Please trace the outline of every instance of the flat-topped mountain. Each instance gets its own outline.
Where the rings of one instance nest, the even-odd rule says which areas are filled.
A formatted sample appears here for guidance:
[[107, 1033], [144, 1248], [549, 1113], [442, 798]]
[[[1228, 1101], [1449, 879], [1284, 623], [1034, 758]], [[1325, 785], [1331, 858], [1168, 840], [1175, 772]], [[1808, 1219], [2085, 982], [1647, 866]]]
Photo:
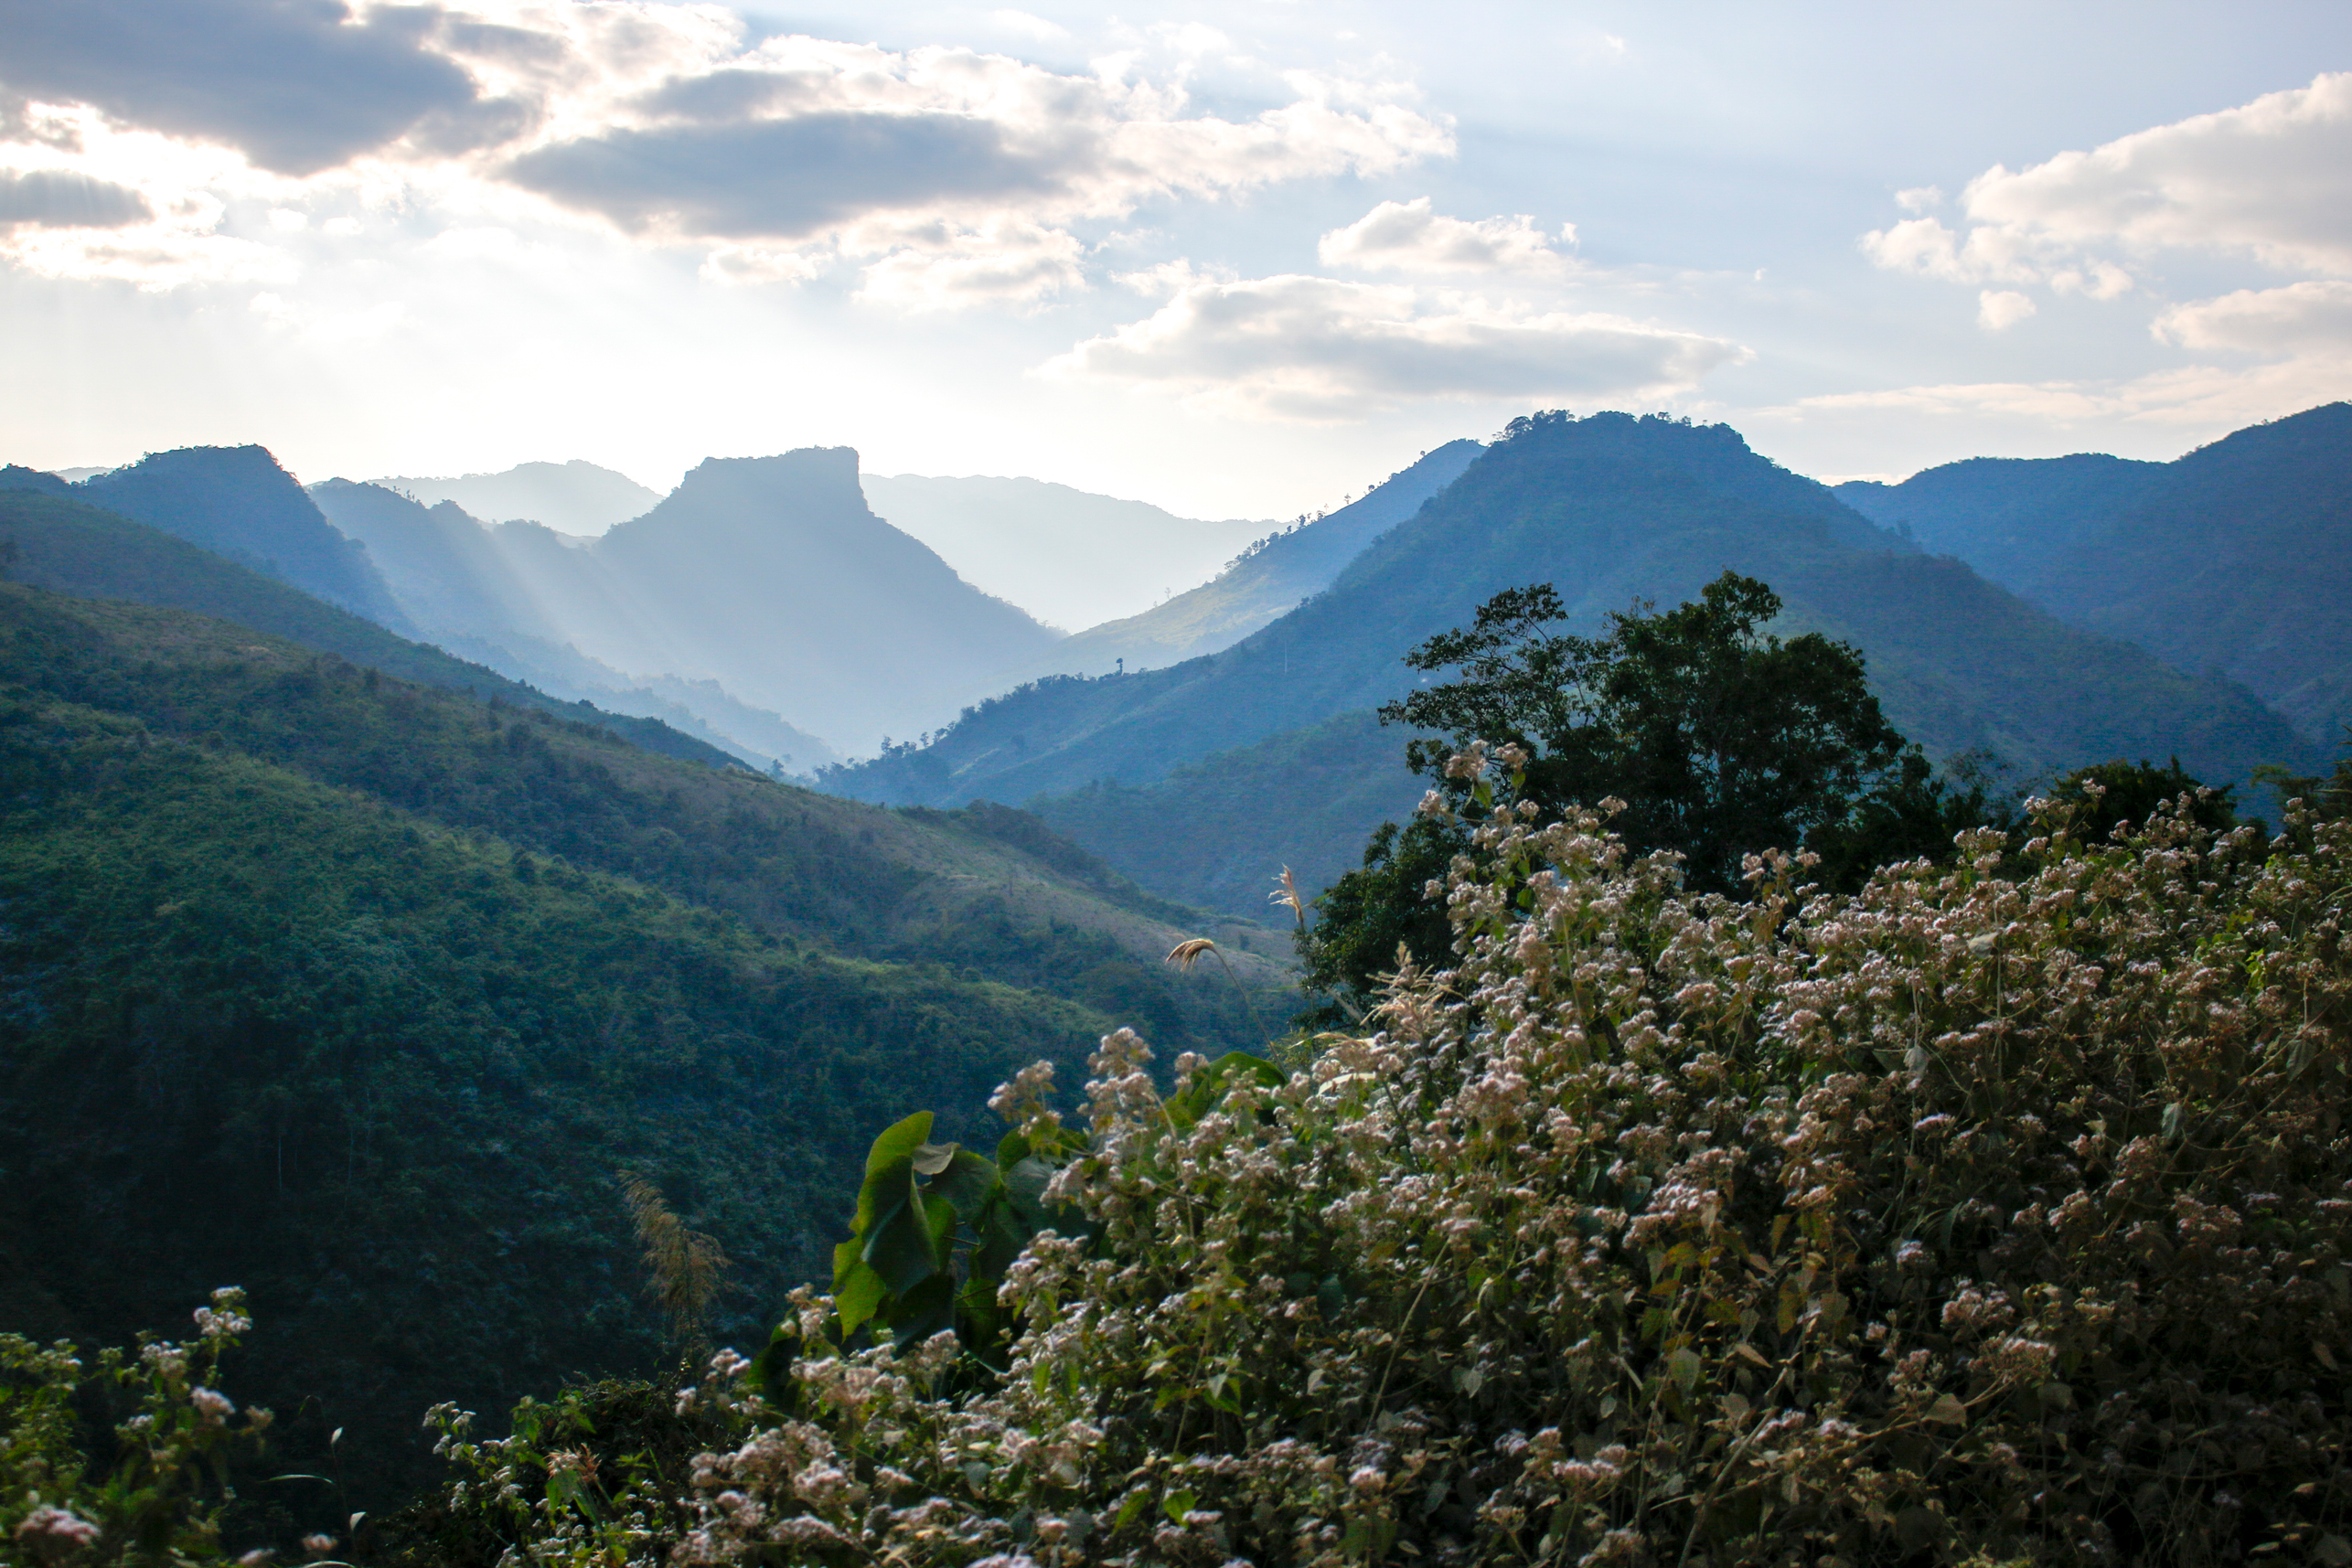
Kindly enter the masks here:
[[861, 489], [855, 451], [835, 447], [703, 463], [647, 513], [586, 540], [528, 521], [483, 526], [457, 508], [389, 506], [362, 486], [322, 485], [315, 494], [338, 521], [393, 566], [402, 604], [444, 636], [499, 646], [566, 679], [591, 679], [593, 672], [559, 669], [562, 649], [683, 704], [723, 730], [729, 723], [687, 688], [714, 682], [728, 700], [772, 713], [820, 745], [799, 748], [801, 767], [947, 722], [987, 672], [1021, 666], [1053, 645], [1059, 635], [960, 579], [935, 551], [872, 514]]

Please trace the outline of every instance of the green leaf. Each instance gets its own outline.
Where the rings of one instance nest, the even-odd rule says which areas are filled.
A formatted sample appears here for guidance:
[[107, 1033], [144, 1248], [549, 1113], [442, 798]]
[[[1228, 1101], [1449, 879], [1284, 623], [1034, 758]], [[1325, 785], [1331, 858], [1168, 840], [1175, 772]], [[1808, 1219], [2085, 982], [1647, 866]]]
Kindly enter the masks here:
[[1162, 1510], [1172, 1522], [1181, 1525], [1186, 1515], [1196, 1509], [1198, 1499], [1196, 1494], [1189, 1490], [1167, 1494], [1162, 1503]]
[[928, 1111], [915, 1113], [887, 1129], [873, 1141], [866, 1161], [857, 1212], [851, 1226], [853, 1235], [864, 1236], [877, 1222], [874, 1206], [882, 1187], [888, 1185], [882, 1180], [903, 1167], [911, 1174], [914, 1155], [927, 1140], [934, 1118]]
[[1687, 1393], [1693, 1390], [1704, 1368], [1702, 1360], [1698, 1354], [1687, 1346], [1670, 1353], [1665, 1359], [1666, 1368], [1673, 1381]]
[[835, 1293], [837, 1312], [840, 1320], [842, 1339], [845, 1343], [866, 1321], [874, 1317], [890, 1294], [886, 1282], [875, 1271], [860, 1261], [854, 1261], [847, 1281], [838, 1281]]
[[1939, 1396], [1928, 1412], [1928, 1419], [1942, 1424], [1958, 1426], [1966, 1425], [1967, 1414], [1965, 1405], [1953, 1394], [1948, 1392]]
[[934, 1179], [925, 1189], [927, 1195], [942, 1198], [952, 1205], [957, 1219], [976, 1223], [989, 1198], [1002, 1186], [999, 1169], [994, 1163], [968, 1150], [957, 1150], [948, 1163], [933, 1173]]
[[[941, 1269], [940, 1249], [935, 1243], [935, 1221], [921, 1194], [914, 1188], [911, 1160], [899, 1167], [905, 1196], [888, 1210], [887, 1216], [866, 1238], [861, 1250], [861, 1260], [882, 1279], [892, 1293], [903, 1296]], [[941, 1200], [939, 1205], [952, 1224], [953, 1209]]]
[[960, 1149], [956, 1143], [939, 1144], [925, 1142], [917, 1147], [911, 1157], [915, 1173], [924, 1177], [935, 1177], [947, 1168]]

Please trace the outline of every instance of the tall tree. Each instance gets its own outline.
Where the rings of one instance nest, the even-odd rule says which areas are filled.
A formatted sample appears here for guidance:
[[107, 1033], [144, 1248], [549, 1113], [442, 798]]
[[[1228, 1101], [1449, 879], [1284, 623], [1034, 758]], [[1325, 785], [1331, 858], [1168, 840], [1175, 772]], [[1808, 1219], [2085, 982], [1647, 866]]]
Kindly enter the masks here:
[[1381, 720], [1441, 734], [1407, 743], [1408, 763], [1432, 778], [1454, 812], [1376, 834], [1361, 869], [1342, 878], [1319, 901], [1319, 921], [1300, 939], [1308, 982], [1343, 1012], [1362, 1005], [1404, 951], [1423, 963], [1444, 958], [1450, 939], [1443, 912], [1425, 889], [1470, 841], [1466, 824], [1482, 815], [1471, 781], [1446, 776], [1445, 759], [1473, 741], [1520, 746], [1528, 755], [1514, 795], [1551, 814], [1614, 797], [1624, 804], [1610, 824], [1636, 851], [1670, 850], [1683, 856], [1686, 885], [1702, 891], [1738, 891], [1746, 856], [1769, 848], [1814, 848], [1840, 884], [1858, 883], [1873, 866], [1905, 856], [1948, 851], [1953, 832], [1998, 814], [1983, 779], [1951, 785], [1887, 720], [1867, 686], [1863, 657], [1853, 646], [1811, 633], [1786, 639], [1765, 632], [1782, 603], [1766, 583], [1727, 571], [1694, 601], [1661, 613], [1643, 606], [1609, 616], [1606, 635], [1587, 638], [1555, 630], [1567, 611], [1548, 583], [1504, 591], [1480, 607], [1470, 626], [1432, 636], [1405, 656], [1413, 669], [1459, 675], [1383, 708]]

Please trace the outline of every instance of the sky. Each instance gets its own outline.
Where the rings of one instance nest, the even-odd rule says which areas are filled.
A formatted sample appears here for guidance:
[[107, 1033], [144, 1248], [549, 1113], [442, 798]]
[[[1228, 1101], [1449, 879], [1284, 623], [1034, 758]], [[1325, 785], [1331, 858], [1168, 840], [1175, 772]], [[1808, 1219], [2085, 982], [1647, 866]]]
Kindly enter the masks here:
[[847, 443], [873, 473], [1027, 475], [1205, 517], [1287, 517], [1338, 505], [1431, 447], [1538, 408], [1659, 410], [1734, 424], [1762, 453], [1817, 478], [1895, 477], [1957, 457], [2100, 451], [2165, 459], [2244, 425], [2352, 394], [2352, 8], [2334, 0], [1936, 5], [1235, 0], [1130, 8], [570, 0], [0, 0], [0, 458], [46, 467], [110, 464], [176, 445], [262, 443], [303, 479], [475, 472], [583, 457], [665, 490], [699, 460]]

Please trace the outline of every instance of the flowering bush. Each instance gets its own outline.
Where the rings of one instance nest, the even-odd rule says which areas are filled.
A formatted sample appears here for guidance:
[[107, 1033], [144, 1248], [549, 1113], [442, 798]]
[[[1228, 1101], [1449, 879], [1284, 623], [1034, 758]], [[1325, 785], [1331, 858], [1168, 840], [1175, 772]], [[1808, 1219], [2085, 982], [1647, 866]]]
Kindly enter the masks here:
[[[238, 1411], [230, 1399], [212, 1387], [220, 1358], [250, 1327], [241, 1290], [222, 1289], [194, 1314], [197, 1338], [179, 1343], [142, 1337], [134, 1354], [107, 1348], [90, 1369], [68, 1342], [44, 1347], [13, 1334], [0, 1335], [0, 1560], [59, 1568], [93, 1568], [115, 1563], [172, 1564], [217, 1559], [220, 1514], [229, 1499], [226, 1462], [234, 1448], [255, 1445], [271, 1421], [268, 1410]], [[93, 1464], [83, 1449], [77, 1398], [88, 1394], [134, 1409], [112, 1428], [120, 1454], [113, 1466]]]
[[[1279, 1086], [1239, 1077], [1208, 1115], [1173, 1119], [1132, 1034], [1106, 1040], [1085, 1093], [1088, 1144], [1049, 1190], [1094, 1221], [1091, 1246], [1043, 1234], [1009, 1271], [1002, 1297], [1026, 1322], [1008, 1375], [980, 1398], [933, 1398], [955, 1369], [953, 1339], [802, 1359], [787, 1419], [750, 1401], [723, 1359], [696, 1399], [742, 1423], [742, 1440], [702, 1459], [679, 1562], [1346, 1563], [2213, 1562], [2281, 1552], [2283, 1561], [2352, 1562], [2343, 1358], [2352, 1357], [2352, 1155], [2344, 1127], [2352, 824], [2293, 819], [2289, 838], [2199, 829], [2185, 805], [2128, 840], [2080, 842], [2064, 808], [2038, 806], [2027, 842], [1966, 835], [1957, 865], [1889, 868], [1854, 899], [1812, 894], [1785, 858], [1753, 863], [1748, 901], [1686, 897], [1668, 859], [1630, 859], [1590, 814], [1545, 826], [1513, 809], [1481, 829], [1488, 877], [1457, 874], [1449, 899], [1466, 957], [1453, 971], [1402, 975], [1368, 1038], [1329, 1038]], [[804, 1342], [818, 1341], [830, 1303], [804, 1294], [794, 1305]], [[1035, 1092], [1011, 1108], [1032, 1136], [1060, 1125]], [[1176, 1062], [1179, 1095], [1205, 1064]]]

